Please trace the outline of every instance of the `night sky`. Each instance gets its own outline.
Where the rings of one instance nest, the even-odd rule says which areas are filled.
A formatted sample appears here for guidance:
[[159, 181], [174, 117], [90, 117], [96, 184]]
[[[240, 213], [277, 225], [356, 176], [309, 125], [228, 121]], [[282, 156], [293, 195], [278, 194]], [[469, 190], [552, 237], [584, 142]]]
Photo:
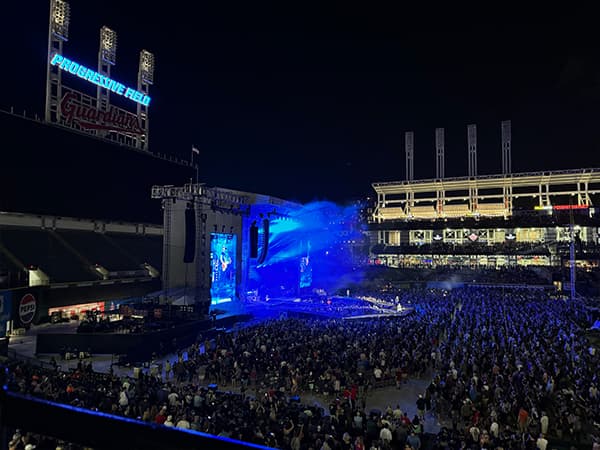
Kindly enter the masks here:
[[[192, 143], [201, 150], [200, 180], [214, 185], [269, 194], [303, 202], [322, 199], [340, 201], [372, 195], [371, 182], [404, 179], [404, 131], [415, 131], [415, 179], [435, 176], [434, 128], [446, 128], [446, 176], [461, 176], [467, 173], [466, 124], [478, 124], [479, 174], [501, 172], [500, 120], [511, 119], [513, 131], [513, 172], [600, 166], [600, 41], [591, 11], [551, 9], [541, 11], [517, 9], [471, 10], [433, 6], [428, 10], [373, 8], [369, 1], [356, 8], [341, 5], [335, 9], [303, 9], [301, 3], [276, 10], [257, 9], [252, 2], [199, 2], [195, 9], [186, 2], [164, 2], [167, 12], [142, 2], [117, 1], [83, 2], [72, 0], [70, 38], [64, 54], [92, 68], [96, 65], [99, 29], [104, 23], [118, 32], [119, 46], [112, 78], [134, 86], [139, 52], [143, 47], [155, 53], [157, 66], [150, 113], [152, 150], [188, 158]], [[42, 114], [47, 43], [48, 1], [12, 2], [2, 7], [10, 20], [3, 26], [10, 43], [4, 50], [0, 107], [13, 106]]]

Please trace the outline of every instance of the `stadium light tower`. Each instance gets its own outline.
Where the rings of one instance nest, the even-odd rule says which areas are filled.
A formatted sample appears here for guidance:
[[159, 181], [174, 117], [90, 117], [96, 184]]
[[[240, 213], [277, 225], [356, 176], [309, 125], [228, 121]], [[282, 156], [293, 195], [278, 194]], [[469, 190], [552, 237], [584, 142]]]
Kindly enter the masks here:
[[406, 176], [406, 181], [413, 181], [414, 177], [414, 135], [412, 131], [408, 131], [410, 132], [405, 132], [405, 142]]
[[70, 22], [70, 6], [66, 0], [51, 0], [51, 15], [50, 17], [51, 31], [55, 36], [63, 41], [68, 41], [68, 33]]
[[[471, 124], [467, 126], [468, 159], [468, 173], [469, 179], [477, 178], [477, 130], [475, 124]], [[471, 213], [476, 213], [478, 209], [478, 189], [473, 186], [469, 186], [470, 208]]]
[[100, 55], [101, 61], [111, 66], [116, 64], [117, 36], [115, 31], [105, 26], [103, 26], [100, 31]]
[[510, 177], [512, 172], [511, 151], [511, 120], [506, 120], [501, 122], [502, 157], [502, 173], [505, 179], [504, 183], [503, 192], [504, 207], [506, 212], [505, 214], [512, 214], [512, 183], [507, 182], [506, 178]]
[[[98, 73], [110, 79], [111, 66], [116, 65], [117, 36], [116, 32], [104, 25], [100, 30], [100, 41], [98, 57]], [[110, 107], [110, 90], [99, 85], [97, 89], [97, 99], [98, 109], [102, 111], [108, 111]]]
[[511, 156], [511, 120], [506, 120], [501, 122], [501, 128], [502, 150], [502, 172], [505, 176], [511, 174], [512, 167]]
[[436, 179], [440, 180], [445, 178], [445, 149], [444, 128], [436, 128], [435, 131], [436, 162]]
[[[154, 54], [144, 49], [140, 53], [140, 57], [138, 75], [138, 91], [144, 93], [145, 95], [149, 95], [149, 88], [154, 82], [155, 60]], [[149, 129], [148, 106], [137, 103], [137, 114], [140, 120], [140, 127], [144, 130], [144, 134], [141, 138], [141, 148], [147, 150], [149, 145]]]
[[[442, 180], [445, 178], [445, 145], [444, 128], [436, 128], [435, 131], [436, 164], [436, 180]], [[441, 188], [436, 190], [436, 210], [438, 215], [442, 215], [444, 210], [445, 196], [444, 190]]]
[[[405, 133], [405, 146], [406, 168], [406, 180], [410, 182], [414, 181], [414, 134], [411, 130]], [[411, 190], [406, 197], [406, 211], [410, 211], [414, 203], [414, 192]]]
[[569, 199], [569, 212], [570, 216], [569, 229], [569, 238], [570, 240], [569, 245], [569, 260], [570, 278], [569, 276], [570, 284], [570, 298], [573, 302], [576, 296], [576, 263], [575, 240], [574, 220], [573, 213], [573, 208], [572, 195]]
[[61, 81], [62, 77], [61, 70], [58, 66], [54, 66], [50, 64], [51, 59], [55, 53], [62, 54], [63, 50], [63, 43], [68, 40], [70, 20], [70, 7], [68, 2], [64, 0], [51, 0], [50, 4], [47, 67], [46, 90], [46, 100], [45, 121], [58, 121], [59, 110], [58, 105], [62, 96]]

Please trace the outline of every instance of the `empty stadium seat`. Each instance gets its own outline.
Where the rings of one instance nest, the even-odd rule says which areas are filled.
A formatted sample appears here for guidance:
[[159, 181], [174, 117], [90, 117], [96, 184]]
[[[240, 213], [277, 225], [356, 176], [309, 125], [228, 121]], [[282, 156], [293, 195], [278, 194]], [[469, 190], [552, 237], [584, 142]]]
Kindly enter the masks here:
[[110, 271], [126, 271], [139, 269], [139, 265], [134, 258], [125, 255], [107, 244], [106, 240], [101, 234], [91, 231], [72, 231], [60, 231], [59, 233], [63, 238], [67, 242], [79, 252], [83, 255], [93, 264], [98, 264]]
[[82, 281], [93, 281], [99, 279], [84, 263], [47, 230], [36, 228], [0, 228], [0, 239], [5, 247], [19, 260], [27, 267], [36, 266], [49, 276], [51, 283]]
[[106, 233], [105, 238], [112, 244], [127, 254], [137, 263], [137, 267], [146, 262], [158, 270], [161, 270], [162, 264], [162, 236], [149, 236], [118, 233]]
[[456, 204], [452, 205], [444, 205], [444, 217], [465, 217], [469, 215], [470, 211], [468, 204]]
[[402, 219], [406, 217], [403, 207], [387, 207], [385, 208], [380, 208], [378, 211], [379, 217], [385, 220]]
[[504, 216], [507, 212], [507, 211], [503, 203], [480, 203], [477, 207], [477, 211], [480, 215], [485, 216]]
[[437, 214], [435, 210], [432, 206], [413, 206], [411, 209], [411, 214], [416, 218], [436, 218]]

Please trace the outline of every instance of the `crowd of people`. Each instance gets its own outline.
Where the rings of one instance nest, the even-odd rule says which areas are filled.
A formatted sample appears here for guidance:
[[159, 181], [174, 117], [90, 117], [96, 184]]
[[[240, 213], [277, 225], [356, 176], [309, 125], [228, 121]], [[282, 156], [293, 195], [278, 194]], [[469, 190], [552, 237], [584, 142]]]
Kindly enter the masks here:
[[[599, 356], [583, 335], [591, 320], [585, 300], [564, 301], [539, 290], [514, 289], [466, 288], [449, 291], [429, 290], [397, 292], [398, 301], [415, 307], [415, 314], [403, 318], [359, 320], [282, 318], [265, 321], [220, 334], [210, 341], [201, 339], [156, 373], [140, 373], [137, 379], [95, 372], [90, 365], [81, 362], [75, 371], [63, 372], [44, 369], [16, 361], [8, 362], [9, 389], [52, 400], [168, 426], [196, 430], [278, 448], [295, 449], [422, 449], [431, 411], [445, 426], [431, 444], [440, 449], [551, 449], [554, 441], [566, 441], [578, 445], [593, 445], [585, 440], [598, 431], [600, 419]], [[400, 388], [409, 377], [426, 377], [432, 381], [416, 401], [417, 414], [411, 416], [392, 401], [387, 409], [380, 411], [366, 410], [368, 394], [386, 384]], [[323, 397], [325, 407], [301, 403], [304, 395]]]
[[469, 283], [473, 282], [491, 284], [512, 284], [551, 285], [552, 277], [551, 271], [543, 267], [527, 267], [523, 266], [511, 267], [485, 268], [480, 267], [474, 268], [463, 266], [443, 266], [433, 267], [424, 265], [420, 267], [391, 268], [383, 266], [373, 266], [365, 273], [365, 280], [360, 287], [375, 290], [378, 286], [382, 286], [420, 282], [444, 282], [448, 281]]

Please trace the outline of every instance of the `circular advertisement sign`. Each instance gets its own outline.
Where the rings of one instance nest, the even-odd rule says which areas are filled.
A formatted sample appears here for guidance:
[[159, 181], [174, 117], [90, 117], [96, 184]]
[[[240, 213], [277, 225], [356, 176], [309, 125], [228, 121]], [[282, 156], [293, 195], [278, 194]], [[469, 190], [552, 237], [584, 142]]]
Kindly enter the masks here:
[[33, 295], [28, 293], [22, 297], [19, 306], [19, 317], [23, 325], [29, 324], [33, 320], [36, 310], [36, 301]]

